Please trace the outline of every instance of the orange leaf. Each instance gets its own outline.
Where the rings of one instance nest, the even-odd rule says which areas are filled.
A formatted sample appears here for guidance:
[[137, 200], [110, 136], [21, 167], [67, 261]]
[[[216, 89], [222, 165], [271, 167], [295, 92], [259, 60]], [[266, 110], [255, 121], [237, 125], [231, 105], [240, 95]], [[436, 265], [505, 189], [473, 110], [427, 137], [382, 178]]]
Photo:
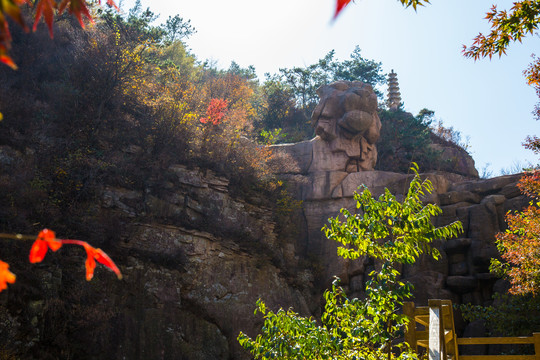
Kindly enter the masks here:
[[87, 253], [87, 258], [85, 262], [86, 274], [86, 280], [89, 281], [93, 278], [96, 265], [95, 258], [94, 260], [95, 253], [94, 248], [88, 245], [84, 247]]
[[37, 263], [42, 261], [47, 253], [48, 247], [46, 242], [38, 238], [33, 244], [30, 251], [29, 258], [30, 263]]
[[18, 69], [17, 68], [16, 64], [13, 61], [9, 56], [0, 49], [0, 62], [11, 67], [14, 70]]
[[43, 229], [38, 235], [38, 237], [44, 239], [42, 240], [46, 241], [49, 247], [52, 251], [57, 251], [62, 245], [61, 241], [56, 239], [56, 235], [54, 231], [47, 229]]
[[53, 251], [57, 251], [62, 245], [62, 242], [56, 239], [55, 232], [48, 229], [43, 229], [38, 235], [38, 236], [31, 248], [29, 258], [30, 262], [33, 263], [41, 262], [44, 258], [49, 248]]
[[112, 260], [105, 252], [98, 248], [97, 250], [96, 248], [95, 258], [98, 262], [107, 267], [111, 270], [117, 275], [118, 279], [122, 279], [122, 275], [119, 269], [116, 265]]
[[86, 271], [86, 278], [88, 281], [92, 279], [96, 265], [96, 260], [107, 267], [115, 273], [119, 279], [122, 279], [122, 275], [119, 269], [106, 253], [100, 249], [97, 249], [93, 247], [86, 242], [80, 240], [64, 239], [57, 239], [55, 232], [48, 229], [43, 229], [39, 234], [31, 249], [29, 258], [31, 263], [41, 262], [44, 258], [49, 248], [53, 251], [57, 251], [64, 244], [71, 244], [83, 246], [87, 254], [87, 258], [85, 263]]
[[87, 259], [85, 263], [86, 271], [86, 278], [88, 282], [93, 278], [94, 272], [96, 265], [96, 260], [116, 273], [117, 277], [122, 280], [122, 275], [119, 269], [106, 253], [99, 249], [94, 248], [88, 244], [84, 243], [84, 247], [87, 253]]
[[0, 291], [7, 289], [7, 283], [9, 283], [13, 284], [16, 280], [16, 276], [8, 270], [10, 265], [0, 260]]
[[[120, 10], [118, 6], [117, 6], [113, 0], [107, 0], [107, 5], [114, 8], [118, 11]], [[101, 4], [101, 0], [99, 3]]]
[[56, 2], [53, 0], [40, 0], [37, 4], [36, 8], [36, 12], [35, 19], [33, 27], [33, 31], [36, 31], [37, 26], [41, 17], [43, 16], [45, 22], [49, 30], [50, 37], [53, 38], [53, 26], [54, 10], [56, 6]]

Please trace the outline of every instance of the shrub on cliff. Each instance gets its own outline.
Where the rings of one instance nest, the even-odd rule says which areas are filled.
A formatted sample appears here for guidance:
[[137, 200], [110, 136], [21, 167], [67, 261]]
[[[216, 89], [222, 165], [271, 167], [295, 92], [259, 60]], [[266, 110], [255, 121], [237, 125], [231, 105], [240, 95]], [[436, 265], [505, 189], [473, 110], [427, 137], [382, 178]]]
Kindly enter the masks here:
[[391, 110], [379, 110], [379, 116], [382, 124], [381, 131], [381, 135], [377, 144], [378, 156], [378, 160], [376, 166], [377, 170], [400, 172], [406, 172], [410, 166], [411, 162], [415, 162], [424, 170], [436, 169], [437, 154], [430, 146], [431, 143], [430, 121], [420, 114], [416, 117], [411, 114], [400, 109], [395, 111]]

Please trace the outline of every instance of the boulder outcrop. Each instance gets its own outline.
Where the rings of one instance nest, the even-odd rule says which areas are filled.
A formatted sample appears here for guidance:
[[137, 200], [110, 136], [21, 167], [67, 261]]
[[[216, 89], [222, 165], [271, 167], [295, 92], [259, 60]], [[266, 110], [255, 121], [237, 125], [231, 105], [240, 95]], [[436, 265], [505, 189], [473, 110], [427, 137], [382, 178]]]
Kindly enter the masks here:
[[274, 151], [279, 151], [290, 155], [297, 164], [297, 171], [302, 174], [330, 171], [352, 173], [360, 171], [373, 170], [377, 159], [376, 143], [380, 135], [381, 123], [377, 113], [377, 97], [371, 86], [357, 81], [352, 82], [340, 81], [332, 84], [323, 86], [317, 90], [321, 100], [312, 114], [312, 122], [317, 136], [312, 140], [294, 144], [274, 145]]

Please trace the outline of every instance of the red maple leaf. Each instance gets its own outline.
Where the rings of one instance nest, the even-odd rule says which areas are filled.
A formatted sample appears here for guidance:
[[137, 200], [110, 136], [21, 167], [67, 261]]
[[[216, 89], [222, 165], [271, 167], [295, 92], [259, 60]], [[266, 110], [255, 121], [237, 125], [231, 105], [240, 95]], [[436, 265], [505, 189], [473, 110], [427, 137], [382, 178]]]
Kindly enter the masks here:
[[85, 15], [90, 22], [93, 23], [93, 19], [90, 13], [85, 0], [63, 0], [60, 4], [58, 8], [59, 15], [67, 8], [69, 13], [76, 16], [82, 28], [86, 27], [82, 19], [82, 15]]
[[[88, 281], [92, 279], [96, 265], [96, 261], [107, 267], [115, 273], [120, 280], [122, 275], [119, 269], [109, 256], [101, 249], [93, 247], [86, 242], [80, 240], [64, 239], [57, 239], [53, 230], [45, 229], [40, 232], [31, 249], [29, 257], [31, 263], [41, 262], [44, 258], [48, 249], [56, 251], [65, 244], [73, 244], [83, 246], [87, 254], [87, 259], [85, 263], [86, 271], [86, 278]], [[0, 286], [1, 284], [1, 277], [0, 279]]]
[[[26, 32], [28, 28], [22, 16], [20, 7], [25, 3], [32, 5], [31, 0], [0, 0], [0, 62], [14, 69], [18, 68], [12, 59], [7, 53], [11, 46], [11, 36], [9, 30], [9, 26], [6, 17], [9, 16], [22, 27]], [[93, 24], [93, 20], [87, 5], [87, 0], [62, 0], [58, 6], [55, 0], [38, 0], [36, 8], [36, 13], [33, 28], [34, 32], [42, 16], [48, 27], [51, 38], [53, 37], [53, 28], [54, 10], [58, 7], [59, 15], [67, 8], [69, 13], [75, 15], [79, 21], [80, 25], [84, 28], [84, 23], [82, 19], [82, 15], [86, 16]], [[107, 5], [119, 10], [114, 0], [106, 0]], [[101, 5], [101, 0], [97, 2]]]
[[11, 57], [7, 55], [7, 52], [4, 46], [0, 45], [0, 62], [6, 65], [11, 67], [12, 69], [16, 70], [17, 68], [16, 64], [14, 62]]
[[89, 281], [93, 278], [94, 272], [96, 265], [96, 261], [102, 264], [110, 269], [115, 272], [118, 278], [122, 280], [122, 275], [119, 269], [108, 255], [99, 248], [95, 248], [86, 243], [83, 244], [83, 245], [87, 253], [87, 259], [85, 263], [86, 271], [86, 280]]
[[336, 5], [336, 10], [334, 15], [334, 19], [338, 18], [337, 17], [341, 12], [352, 0], [337, 0]]
[[56, 7], [56, 2], [53, 0], [39, 0], [36, 7], [36, 11], [35, 20], [33, 26], [33, 31], [36, 31], [40, 18], [43, 16], [45, 22], [49, 30], [50, 37], [53, 38], [53, 25], [54, 11]]
[[41, 262], [44, 258], [49, 248], [53, 251], [57, 251], [62, 245], [62, 242], [56, 239], [55, 232], [48, 229], [43, 229], [38, 235], [37, 239], [36, 239], [31, 248], [29, 256], [29, 261], [32, 263], [36, 263]]

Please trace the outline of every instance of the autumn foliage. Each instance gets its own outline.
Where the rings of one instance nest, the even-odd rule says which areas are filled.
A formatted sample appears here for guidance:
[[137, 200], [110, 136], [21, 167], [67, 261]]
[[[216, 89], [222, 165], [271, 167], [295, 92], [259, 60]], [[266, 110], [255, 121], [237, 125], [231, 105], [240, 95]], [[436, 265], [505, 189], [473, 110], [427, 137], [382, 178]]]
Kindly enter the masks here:
[[[36, 4], [35, 18], [33, 26], [34, 32], [41, 18], [43, 18], [49, 29], [50, 36], [53, 37], [53, 22], [55, 13], [61, 14], [66, 10], [77, 18], [81, 26], [84, 28], [83, 15], [90, 21], [93, 22], [86, 0], [61, 0], [59, 3], [54, 0], [38, 0]], [[28, 0], [5, 0], [1, 2], [0, 11], [0, 61], [16, 70], [16, 64], [8, 54], [8, 51], [11, 47], [11, 43], [12, 39], [7, 18], [8, 16], [22, 27], [26, 31], [28, 31], [28, 27], [25, 22], [20, 8], [25, 4], [32, 5], [32, 2]], [[107, 5], [118, 9], [113, 0], [107, 0]], [[97, 1], [101, 5], [101, 0]]]
[[[509, 212], [506, 216], [508, 227], [506, 231], [496, 235], [498, 249], [504, 262], [497, 260], [492, 260], [492, 269], [500, 274], [504, 274], [508, 276], [512, 285], [509, 291], [513, 294], [524, 294], [531, 293], [535, 295], [540, 292], [540, 170], [533, 170], [525, 173], [518, 184], [520, 191], [532, 199], [528, 207], [519, 212]], [[529, 137], [524, 145], [538, 154], [540, 150], [540, 140], [536, 137]]]
[[9, 271], [9, 266], [6, 262], [0, 261], [0, 291], [7, 289], [7, 284], [9, 283], [13, 284], [15, 282], [16, 278], [16, 277], [13, 273]]
[[[109, 256], [103, 250], [94, 248], [86, 242], [78, 240], [64, 239], [57, 239], [54, 231], [47, 229], [43, 229], [38, 235], [30, 250], [29, 257], [30, 263], [38, 263], [43, 261], [49, 249], [55, 252], [60, 249], [63, 245], [70, 244], [78, 245], [83, 247], [87, 254], [87, 259], [85, 263], [86, 271], [86, 278], [89, 282], [93, 277], [96, 266], [96, 261], [113, 271], [117, 275], [118, 279], [122, 279], [122, 275], [119, 269]], [[7, 289], [7, 283], [14, 283], [16, 279], [15, 275], [9, 271], [9, 265], [0, 260], [0, 291]], [[22, 239], [28, 238], [21, 235], [8, 236], [5, 233], [3, 237]]]
[[[183, 43], [184, 36], [169, 42], [171, 29], [151, 25], [153, 14], [138, 8], [127, 15], [111, 10], [94, 17], [95, 25], [84, 30], [70, 17], [55, 19], [55, 38], [50, 40], [45, 27], [40, 27], [35, 35], [25, 36], [19, 27], [14, 27], [13, 36], [18, 45], [13, 55], [21, 69], [13, 71], [4, 66], [0, 67], [0, 77], [10, 81], [0, 82], [0, 108], [5, 118], [0, 125], [0, 142], [11, 148], [30, 148], [33, 152], [31, 167], [15, 161], [1, 170], [18, 176], [20, 186], [0, 186], [0, 202], [6, 209], [0, 215], [0, 226], [4, 232], [32, 231], [32, 223], [46, 223], [59, 232], [91, 237], [88, 242], [99, 244], [117, 238], [115, 219], [96, 210], [94, 201], [101, 196], [104, 186], [120, 187], [135, 191], [144, 191], [150, 181], [166, 181], [155, 174], [163, 174], [173, 164], [209, 169], [229, 179], [231, 192], [242, 195], [254, 189], [273, 191], [276, 187], [268, 160], [272, 153], [256, 142], [253, 130], [267, 99], [253, 73], [236, 65], [224, 70], [199, 62]], [[95, 228], [103, 229], [103, 222], [112, 224], [103, 237], [94, 232]], [[21, 143], [17, 140], [27, 136], [32, 139]]]
[[540, 181], [540, 174], [537, 170], [526, 174], [518, 184], [523, 193], [530, 195], [534, 195], [535, 200], [531, 201], [530, 205], [520, 212], [508, 213], [506, 217], [508, 228], [506, 232], [497, 234], [497, 245], [505, 264], [495, 260], [493, 264], [495, 268], [507, 274], [511, 283], [510, 293], [515, 294], [523, 294], [530, 293], [537, 294], [540, 289], [540, 201], [540, 192], [538, 192]]
[[212, 99], [209, 104], [206, 113], [206, 117], [201, 118], [200, 121], [201, 123], [206, 124], [218, 125], [222, 122], [225, 115], [225, 111], [228, 105], [226, 100], [222, 99]]

